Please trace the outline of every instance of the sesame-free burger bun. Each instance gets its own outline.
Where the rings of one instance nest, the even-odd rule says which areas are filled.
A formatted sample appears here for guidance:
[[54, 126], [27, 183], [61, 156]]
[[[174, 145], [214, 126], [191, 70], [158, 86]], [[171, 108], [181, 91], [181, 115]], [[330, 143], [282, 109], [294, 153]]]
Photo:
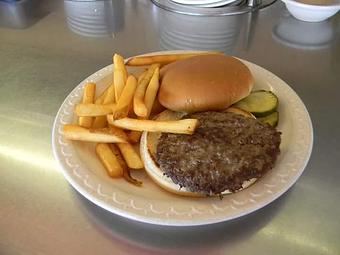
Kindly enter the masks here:
[[197, 112], [197, 111], [218, 110], [226, 109], [234, 103], [249, 95], [254, 83], [254, 79], [248, 67], [239, 60], [233, 57], [224, 55], [200, 55], [188, 59], [177, 61], [164, 67], [161, 71], [161, 84], [158, 96], [159, 102], [165, 107], [174, 111]]

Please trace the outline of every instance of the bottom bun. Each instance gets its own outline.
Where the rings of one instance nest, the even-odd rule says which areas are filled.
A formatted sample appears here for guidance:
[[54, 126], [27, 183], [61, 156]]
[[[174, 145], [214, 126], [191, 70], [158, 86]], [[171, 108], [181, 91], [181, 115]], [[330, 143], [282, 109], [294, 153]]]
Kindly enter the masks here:
[[[162, 170], [158, 166], [154, 159], [156, 154], [158, 140], [162, 133], [156, 132], [143, 132], [140, 142], [140, 152], [142, 160], [144, 164], [145, 170], [152, 180], [162, 188], [172, 193], [179, 195], [191, 197], [205, 197], [208, 195], [195, 192], [192, 192], [181, 186], [173, 182], [170, 177], [166, 176]], [[156, 119], [159, 120], [174, 120], [182, 118], [186, 114], [184, 113], [174, 112], [169, 110], [165, 110], [165, 111], [158, 115]], [[258, 179], [254, 178], [250, 180], [243, 183], [242, 188], [237, 191], [238, 192], [248, 187], [254, 183]], [[228, 195], [226, 194], [236, 193], [226, 190], [220, 194], [215, 194], [212, 196]]]

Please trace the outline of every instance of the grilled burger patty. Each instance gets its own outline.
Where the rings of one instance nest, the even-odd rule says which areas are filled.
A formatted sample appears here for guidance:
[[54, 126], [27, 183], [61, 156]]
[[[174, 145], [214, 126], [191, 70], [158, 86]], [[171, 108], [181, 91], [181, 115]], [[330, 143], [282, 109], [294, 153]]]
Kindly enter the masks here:
[[192, 192], [196, 192], [208, 195], [219, 194], [226, 190], [234, 192], [242, 188], [243, 182], [255, 178], [259, 178], [272, 168], [280, 151], [279, 147], [281, 140], [280, 135], [282, 134], [268, 124], [263, 124], [255, 119], [228, 112], [216, 112], [210, 111], [208, 112], [195, 113], [186, 115], [185, 118], [198, 118], [200, 125], [193, 135], [186, 135], [163, 133], [160, 138], [157, 146], [156, 161], [166, 176], [170, 177], [174, 183], [186, 188]]

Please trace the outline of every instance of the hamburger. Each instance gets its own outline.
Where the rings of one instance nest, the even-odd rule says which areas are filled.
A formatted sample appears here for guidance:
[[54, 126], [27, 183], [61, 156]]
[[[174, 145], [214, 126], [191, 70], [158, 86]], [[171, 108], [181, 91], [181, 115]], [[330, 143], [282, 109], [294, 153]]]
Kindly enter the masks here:
[[213, 196], [236, 192], [248, 187], [272, 168], [280, 151], [279, 146], [281, 141], [279, 132], [269, 125], [263, 124], [244, 111], [229, 107], [250, 94], [254, 84], [254, 79], [249, 69], [239, 60], [233, 57], [222, 55], [201, 55], [169, 64], [161, 69], [161, 84], [158, 96], [159, 102], [168, 109], [160, 114], [156, 119], [161, 120], [172, 120], [184, 118], [194, 118], [199, 120], [199, 126], [193, 135], [162, 133], [152, 133], [144, 132], [141, 141], [141, 156], [148, 174], [155, 182], [168, 191], [185, 196]]

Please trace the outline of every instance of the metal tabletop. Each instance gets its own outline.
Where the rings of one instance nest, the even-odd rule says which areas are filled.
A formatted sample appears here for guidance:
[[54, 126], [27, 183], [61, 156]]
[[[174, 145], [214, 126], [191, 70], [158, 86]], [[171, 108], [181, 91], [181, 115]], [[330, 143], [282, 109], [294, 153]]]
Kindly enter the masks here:
[[[14, 2], [0, 1], [0, 255], [27, 254], [271, 254], [316, 254], [333, 255], [340, 254], [340, 171], [338, 162], [340, 157], [340, 117], [339, 113], [340, 93], [340, 66], [339, 15], [321, 23], [306, 23], [294, 19], [280, 1], [264, 9], [236, 16], [210, 17], [198, 17], [172, 13], [158, 8], [150, 0], [102, 1], [48, 1], [23, 0]], [[197, 227], [165, 227], [135, 222], [110, 213], [94, 205], [75, 191], [64, 178], [52, 154], [51, 131], [54, 118], [63, 100], [80, 81], [111, 62], [112, 53], [117, 52], [126, 57], [148, 52], [175, 49], [219, 50], [255, 63], [278, 75], [296, 91], [306, 105], [312, 119], [314, 131], [314, 146], [310, 160], [303, 174], [292, 188], [284, 195], [269, 205], [249, 215], [227, 222]]]

